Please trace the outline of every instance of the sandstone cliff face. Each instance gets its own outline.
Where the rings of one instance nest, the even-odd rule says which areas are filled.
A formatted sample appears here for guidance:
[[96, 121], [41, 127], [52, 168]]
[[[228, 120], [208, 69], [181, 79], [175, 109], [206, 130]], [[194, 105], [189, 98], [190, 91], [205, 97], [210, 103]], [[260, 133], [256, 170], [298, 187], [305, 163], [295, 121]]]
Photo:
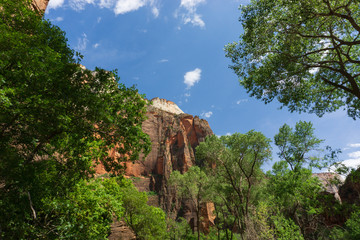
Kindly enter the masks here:
[[339, 175], [335, 173], [323, 172], [325, 173], [314, 173], [313, 176], [318, 178], [324, 187], [325, 192], [328, 194], [333, 195], [333, 196], [337, 201], [341, 202], [341, 199], [339, 193], [339, 188], [343, 181]]
[[[129, 162], [124, 165], [126, 165], [125, 176], [133, 179], [134, 185], [141, 191], [153, 191], [158, 195], [149, 197], [149, 204], [160, 207], [169, 215], [174, 218], [179, 216], [184, 217], [190, 222], [196, 222], [196, 217], [195, 212], [191, 203], [186, 201], [181, 202], [177, 196], [175, 190], [167, 184], [169, 178], [171, 173], [176, 170], [182, 173], [186, 172], [189, 168], [195, 164], [195, 149], [208, 135], [212, 135], [213, 133], [207, 121], [185, 113], [174, 103], [163, 99], [155, 98], [152, 105], [148, 106], [147, 117], [142, 126], [143, 131], [149, 135], [152, 143], [152, 150], [145, 158], [143, 157], [133, 163]], [[205, 229], [214, 222], [212, 214], [212, 205], [210, 203], [205, 205], [202, 210], [202, 216], [205, 219], [202, 228]], [[106, 171], [100, 166], [96, 167], [97, 174], [102, 174]], [[117, 153], [111, 150], [110, 155], [116, 157]]]
[[[204, 141], [206, 136], [213, 134], [208, 122], [188, 114], [181, 113], [182, 111], [173, 103], [165, 100], [155, 99], [159, 103], [163, 103], [162, 105], [156, 104], [148, 107], [147, 115], [148, 119], [143, 123], [143, 131], [149, 135], [152, 143], [152, 149], [148, 156], [133, 163], [126, 163], [126, 175], [130, 177], [137, 177], [143, 185], [148, 185], [150, 191], [158, 192], [158, 206], [162, 207], [166, 212], [174, 217], [178, 216], [182, 216], [189, 220], [195, 218], [193, 208], [191, 204], [187, 202], [180, 202], [174, 190], [167, 183], [171, 173], [176, 170], [182, 172], [186, 172], [189, 168], [195, 164], [195, 149], [201, 141]], [[204, 215], [212, 215], [205, 210]], [[138, 188], [147, 187], [136, 184]]]
[[49, 0], [33, 0], [32, 3], [32, 7], [36, 10], [40, 12], [45, 12], [47, 6], [49, 2]]

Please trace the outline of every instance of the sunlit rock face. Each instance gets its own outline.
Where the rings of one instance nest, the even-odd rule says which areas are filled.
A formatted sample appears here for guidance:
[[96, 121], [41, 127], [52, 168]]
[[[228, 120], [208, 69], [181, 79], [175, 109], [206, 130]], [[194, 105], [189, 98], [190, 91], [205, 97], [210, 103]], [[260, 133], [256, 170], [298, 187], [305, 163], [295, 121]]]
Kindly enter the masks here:
[[165, 99], [155, 98], [151, 100], [152, 106], [153, 107], [160, 110], [175, 114], [183, 114], [184, 112], [173, 102], [167, 100]]
[[[139, 190], [152, 191], [158, 193], [155, 200], [153, 195], [151, 199], [152, 205], [159, 206], [167, 212], [172, 217], [183, 216], [189, 221], [196, 221], [196, 215], [192, 204], [188, 201], [182, 201], [177, 197], [174, 189], [168, 185], [168, 180], [172, 172], [176, 170], [184, 173], [195, 164], [195, 149], [200, 142], [204, 141], [206, 136], [212, 135], [213, 133], [207, 121], [185, 113], [174, 103], [163, 99], [155, 98], [148, 107], [146, 115], [148, 119], [143, 122], [142, 127], [143, 131], [149, 135], [152, 143], [152, 151], [145, 157], [143, 156], [138, 160], [134, 162], [126, 162], [125, 176], [134, 179], [134, 184]], [[209, 204], [203, 207], [201, 214], [204, 222], [202, 228], [208, 228], [214, 221], [211, 209]], [[106, 171], [98, 165], [97, 173], [101, 174]], [[111, 151], [111, 155], [117, 155]]]
[[312, 175], [316, 177], [319, 179], [323, 186], [325, 191], [330, 194], [334, 196], [334, 198], [340, 202], [341, 202], [341, 199], [339, 195], [339, 188], [340, 186], [343, 182], [342, 178], [337, 174], [335, 173], [326, 172], [322, 173], [315, 173]]
[[[126, 163], [126, 175], [131, 176], [145, 178], [149, 178], [149, 189], [158, 193], [158, 205], [167, 212], [170, 217], [184, 216], [189, 222], [196, 221], [196, 215], [192, 203], [188, 201], [182, 201], [177, 197], [173, 188], [168, 185], [168, 180], [172, 172], [176, 170], [184, 173], [195, 164], [195, 149], [200, 142], [204, 141], [206, 136], [212, 135], [213, 133], [207, 121], [199, 118], [199, 117], [186, 114], [174, 103], [163, 99], [156, 98], [152, 100], [152, 105], [148, 106], [147, 118], [142, 125], [143, 131], [149, 135], [152, 143], [152, 149], [148, 156], [133, 163]], [[213, 221], [212, 211], [207, 206], [202, 210], [202, 214], [205, 225], [203, 228], [207, 228]]]
[[49, 0], [33, 0], [32, 3], [33, 8], [40, 12], [45, 12], [47, 6], [49, 2]]
[[206, 136], [213, 134], [208, 122], [198, 117], [183, 113], [177, 105], [164, 99], [157, 98], [153, 100], [153, 104], [148, 107], [147, 118], [142, 127], [144, 132], [149, 135], [152, 143], [152, 150], [146, 158], [133, 163], [127, 163], [127, 167], [126, 174], [133, 176], [147, 176], [153, 174], [161, 175], [167, 178], [173, 170], [177, 170], [181, 172], [187, 171], [195, 162], [195, 149], [201, 141], [204, 141]]

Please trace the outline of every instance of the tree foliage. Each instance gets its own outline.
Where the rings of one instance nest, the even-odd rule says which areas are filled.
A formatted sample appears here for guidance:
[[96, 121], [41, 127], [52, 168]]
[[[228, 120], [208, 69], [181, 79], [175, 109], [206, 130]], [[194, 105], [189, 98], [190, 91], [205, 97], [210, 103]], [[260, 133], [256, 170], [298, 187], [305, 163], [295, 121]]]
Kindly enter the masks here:
[[178, 194], [181, 198], [190, 200], [193, 204], [196, 215], [197, 239], [200, 239], [200, 226], [201, 218], [200, 220], [201, 209], [205, 203], [209, 200], [208, 196], [209, 180], [205, 172], [200, 169], [200, 168], [196, 166], [192, 166], [188, 171], [182, 174], [178, 171], [172, 172], [169, 180], [169, 184], [175, 187]]
[[[266, 188], [266, 194], [268, 199], [272, 199], [278, 204], [277, 208], [279, 212], [284, 218], [292, 221], [298, 226], [301, 231], [301, 235], [307, 239], [318, 239], [320, 232], [326, 227], [321, 217], [323, 210], [322, 197], [320, 193], [325, 190], [317, 178], [312, 176], [312, 168], [315, 167], [319, 169], [328, 166], [336, 156], [336, 152], [331, 151], [328, 153], [321, 149], [320, 144], [324, 141], [316, 138], [311, 122], [300, 122], [296, 123], [294, 130], [286, 124], [279, 128], [279, 133], [275, 135], [274, 140], [279, 149], [278, 153], [280, 160], [273, 165], [272, 171], [267, 173], [268, 180]], [[326, 149], [331, 150], [328, 146]]]
[[360, 17], [359, 2], [355, 0], [340, 0], [336, 1], [322, 0], [298, 0], [294, 1], [282, 0], [253, 0], [250, 4], [241, 6], [241, 20], [245, 33], [241, 35], [239, 43], [233, 43], [226, 46], [226, 55], [234, 62], [231, 67], [240, 78], [240, 83], [251, 95], [268, 103], [277, 98], [282, 105], [288, 107], [290, 111], [308, 111], [321, 116], [325, 113], [334, 111], [342, 107], [346, 109], [349, 116], [355, 119], [360, 117], [360, 61], [358, 54], [360, 47]]
[[214, 135], [206, 138], [205, 142], [201, 143], [196, 150], [197, 158], [203, 161], [205, 166], [208, 166], [207, 171], [211, 177], [212, 200], [215, 205], [215, 209], [218, 225], [218, 230], [225, 231], [226, 239], [231, 239], [234, 233], [227, 234], [228, 229], [236, 229], [244, 237], [247, 226], [247, 220], [250, 215], [250, 210], [254, 203], [257, 184], [260, 182], [263, 175], [260, 166], [271, 157], [271, 153], [270, 140], [259, 132], [251, 131], [245, 134], [236, 133], [230, 136], [224, 136], [219, 138]]
[[314, 134], [314, 130], [313, 126], [311, 122], [299, 121], [293, 130], [289, 125], [285, 124], [279, 129], [279, 133], [274, 136], [275, 144], [279, 149], [278, 155], [281, 160], [286, 162], [292, 171], [296, 172], [299, 169], [309, 167], [314, 167], [318, 169], [321, 169], [330, 165], [336, 158], [340, 150], [332, 150], [330, 146], [326, 146], [324, 150], [320, 145], [325, 141], [317, 138]]
[[[1, 234], [7, 239], [35, 238], [34, 229], [46, 228], [46, 216], [51, 213], [45, 213], [46, 199], [59, 199], [68, 198], [82, 179], [89, 179], [94, 172], [93, 167], [94, 161], [102, 161], [106, 168], [118, 173], [122, 169], [121, 162], [136, 159], [141, 152], [148, 153], [150, 146], [148, 136], [142, 132], [141, 125], [145, 118], [146, 102], [134, 87], [129, 88], [120, 83], [115, 71], [108, 71], [96, 68], [94, 72], [82, 68], [79, 64], [82, 56], [69, 48], [64, 32], [31, 10], [29, 0], [13, 1], [5, 0], [0, 3], [0, 178], [0, 222]], [[107, 156], [110, 149], [114, 149], [121, 154], [116, 160]]]

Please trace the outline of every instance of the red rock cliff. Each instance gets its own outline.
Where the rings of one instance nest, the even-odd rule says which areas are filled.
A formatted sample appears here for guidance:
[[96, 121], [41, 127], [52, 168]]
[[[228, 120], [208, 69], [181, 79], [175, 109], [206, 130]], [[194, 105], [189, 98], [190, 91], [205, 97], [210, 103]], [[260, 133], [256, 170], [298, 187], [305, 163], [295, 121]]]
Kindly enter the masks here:
[[40, 12], [45, 12], [46, 9], [49, 2], [49, 0], [33, 0], [32, 3], [32, 7], [36, 10]]
[[[171, 173], [176, 170], [182, 172], [186, 172], [189, 168], [195, 164], [195, 149], [208, 135], [212, 135], [213, 133], [207, 121], [182, 112], [180, 108], [174, 103], [163, 99], [156, 98], [152, 100], [153, 104], [148, 107], [147, 116], [148, 119], [142, 125], [143, 131], [149, 135], [152, 143], [152, 149], [148, 156], [140, 159], [132, 163], [130, 162], [126, 163], [126, 170], [125, 175], [134, 179], [134, 185], [141, 191], [153, 191], [157, 193], [157, 196], [153, 196], [149, 199], [152, 205], [160, 206], [164, 210], [173, 217], [179, 216], [183, 216], [189, 221], [195, 217], [192, 205], [188, 202], [182, 202], [178, 199], [174, 190], [167, 183]], [[100, 174], [106, 172], [98, 166], [97, 173]], [[211, 215], [211, 213], [204, 210], [204, 215]], [[112, 155], [117, 156], [112, 151]]]
[[[143, 131], [149, 135], [152, 143], [152, 149], [148, 156], [133, 163], [127, 163], [126, 176], [142, 177], [142, 185], [149, 184], [148, 189], [158, 193], [157, 200], [159, 206], [174, 217], [179, 215], [184, 217], [190, 221], [194, 216], [191, 204], [184, 202], [180, 202], [172, 188], [168, 186], [167, 182], [173, 170], [177, 170], [181, 172], [187, 171], [191, 166], [195, 164], [195, 149], [201, 141], [204, 141], [206, 136], [213, 134], [213, 133], [207, 121], [182, 112], [174, 103], [160, 99], [153, 99], [154, 105], [148, 107], [147, 115], [148, 119], [143, 123]], [[147, 186], [138, 186], [138, 188], [147, 188]]]

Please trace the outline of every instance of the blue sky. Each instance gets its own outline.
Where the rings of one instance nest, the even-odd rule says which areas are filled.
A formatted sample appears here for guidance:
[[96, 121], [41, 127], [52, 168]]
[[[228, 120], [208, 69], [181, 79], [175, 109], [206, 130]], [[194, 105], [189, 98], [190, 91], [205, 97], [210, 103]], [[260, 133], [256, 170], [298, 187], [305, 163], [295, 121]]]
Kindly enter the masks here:
[[[228, 43], [238, 40], [243, 28], [238, 20], [240, 13], [238, 9], [240, 4], [248, 4], [248, 0], [51, 0], [44, 16], [65, 31], [71, 47], [78, 51], [84, 56], [82, 64], [89, 69], [100, 67], [111, 70], [117, 68], [122, 83], [128, 86], [136, 85], [140, 93], [145, 94], [148, 99], [158, 97], [173, 101], [186, 113], [199, 116], [207, 120], [215, 134], [224, 135], [237, 132], [244, 133], [252, 129], [260, 131], [272, 139], [284, 122], [293, 127], [298, 120], [313, 121], [317, 138], [326, 139], [325, 144], [343, 150], [340, 159], [352, 165], [360, 164], [360, 135], [359, 120], [355, 121], [348, 117], [344, 111], [339, 111], [320, 118], [312, 114], [291, 113], [285, 108], [280, 111], [277, 101], [267, 105], [260, 101], [249, 97], [245, 90], [239, 86], [237, 77], [228, 67], [230, 61], [225, 57], [224, 46]], [[272, 162], [263, 167], [269, 171]], [[278, 150], [274, 146], [274, 153]]]

